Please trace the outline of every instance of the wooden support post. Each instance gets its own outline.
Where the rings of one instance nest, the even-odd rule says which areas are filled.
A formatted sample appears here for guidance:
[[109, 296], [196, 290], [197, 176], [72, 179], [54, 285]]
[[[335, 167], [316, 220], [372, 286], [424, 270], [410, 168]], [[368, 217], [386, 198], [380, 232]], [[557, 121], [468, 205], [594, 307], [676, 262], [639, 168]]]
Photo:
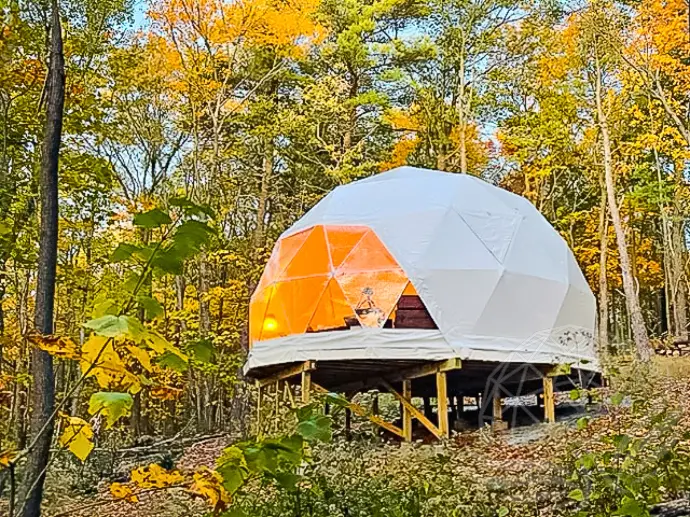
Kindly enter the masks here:
[[437, 394], [438, 426], [441, 434], [445, 437], [449, 436], [448, 402], [447, 385], [447, 378], [445, 372], [439, 372], [436, 374]]
[[288, 401], [290, 405], [290, 407], [294, 407], [295, 406], [295, 402], [294, 395], [292, 391], [292, 388], [289, 382], [286, 381], [284, 384], [284, 400]]
[[426, 396], [423, 397], [424, 414], [427, 418], [431, 419], [433, 414], [430, 397]]
[[378, 392], [374, 394], [374, 396], [372, 404], [372, 414], [375, 415], [379, 415], [379, 394]]
[[[404, 440], [409, 442], [412, 441], [412, 415], [408, 406], [403, 403], [402, 412], [402, 419]], [[411, 404], [412, 394], [412, 382], [408, 379], [402, 380], [402, 395], [403, 399]]]
[[350, 408], [346, 406], [345, 411], [345, 437], [347, 441], [351, 441], [351, 426], [352, 412]]
[[257, 396], [257, 423], [258, 431], [261, 432], [262, 418], [262, 402], [263, 388], [257, 381], [257, 387], [258, 391]]
[[544, 417], [546, 422], [555, 422], [555, 406], [553, 384], [553, 378], [548, 376], [543, 378], [544, 411]]
[[460, 418], [461, 414], [464, 413], [464, 396], [463, 394], [459, 394], [456, 399], [457, 409], [458, 418]]
[[310, 401], [311, 379], [311, 371], [303, 371], [301, 374], [301, 398], [303, 404], [308, 404]]
[[382, 381], [382, 385], [400, 402], [403, 407], [403, 411], [402, 414], [409, 413], [410, 419], [415, 418], [433, 434], [436, 438], [441, 439], [443, 436], [437, 427], [429, 419], [424, 416], [423, 412], [418, 409], [412, 404], [411, 389], [409, 398], [407, 398], [402, 394], [396, 392], [391, 385], [384, 381]]
[[499, 393], [495, 393], [493, 396], [493, 426], [492, 426], [494, 430], [506, 430], [507, 426], [502, 417], [502, 400]]

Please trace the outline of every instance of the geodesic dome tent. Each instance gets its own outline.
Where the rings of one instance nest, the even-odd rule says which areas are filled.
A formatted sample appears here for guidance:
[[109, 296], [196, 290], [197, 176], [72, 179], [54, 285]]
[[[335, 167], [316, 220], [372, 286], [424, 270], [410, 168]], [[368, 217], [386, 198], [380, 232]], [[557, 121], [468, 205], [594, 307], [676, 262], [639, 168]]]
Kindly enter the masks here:
[[[593, 341], [596, 308], [594, 296], [566, 243], [529, 201], [474, 177], [408, 167], [403, 167], [336, 188], [280, 237], [250, 303], [250, 354], [244, 369], [248, 372], [272, 365], [311, 360], [327, 361], [360, 360], [439, 360], [454, 358], [496, 362], [569, 363], [586, 370], [598, 370]], [[403, 324], [403, 300], [416, 300], [429, 318], [418, 325]]]

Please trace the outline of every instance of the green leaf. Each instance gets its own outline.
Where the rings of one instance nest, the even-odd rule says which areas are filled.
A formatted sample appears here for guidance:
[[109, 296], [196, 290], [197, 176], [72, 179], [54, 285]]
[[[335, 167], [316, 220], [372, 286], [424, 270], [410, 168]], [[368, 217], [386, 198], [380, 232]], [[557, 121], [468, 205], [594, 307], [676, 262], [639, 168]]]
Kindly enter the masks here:
[[569, 392], [569, 396], [570, 400], [575, 401], [579, 400], [581, 398], [582, 394], [582, 390], [578, 389], [574, 389]]
[[235, 446], [232, 446], [225, 449], [220, 457], [218, 458], [216, 471], [220, 474], [223, 479], [222, 483], [225, 489], [232, 495], [243, 486], [249, 477], [249, 472], [243, 450]]
[[157, 208], [156, 208], [146, 212], [137, 214], [134, 216], [133, 225], [148, 228], [155, 228], [172, 223], [172, 220], [168, 214]]
[[214, 232], [207, 224], [199, 221], [190, 220], [186, 221], [177, 228], [172, 238], [173, 242], [173, 248], [177, 250], [185, 257], [190, 256], [198, 252], [203, 246], [209, 242], [211, 236]]
[[147, 318], [152, 320], [164, 315], [164, 309], [160, 303], [154, 298], [147, 296], [139, 295], [136, 299], [139, 304], [144, 308]]
[[577, 428], [578, 430], [582, 430], [588, 426], [589, 422], [589, 417], [585, 416], [580, 418], [577, 421]]
[[136, 252], [141, 252], [142, 248], [138, 246], [132, 244], [126, 243], [120, 243], [117, 247], [112, 253], [109, 260], [113, 263], [117, 263], [124, 262], [130, 259]]
[[214, 346], [210, 339], [202, 339], [193, 342], [190, 344], [189, 349], [194, 359], [197, 361], [210, 364], [214, 350]]
[[101, 411], [106, 415], [107, 419], [106, 424], [106, 428], [111, 428], [120, 418], [129, 414], [133, 404], [133, 397], [128, 393], [106, 392], [99, 392], [92, 395], [89, 402], [89, 414], [93, 415]]
[[157, 358], [156, 362], [159, 366], [172, 369], [180, 373], [185, 372], [188, 368], [188, 364], [178, 355], [168, 351], [166, 351], [161, 355]]
[[222, 514], [222, 517], [247, 517], [247, 514], [240, 508], [234, 507], [227, 511]]
[[119, 312], [117, 303], [111, 299], [105, 299], [97, 303], [95, 303], [91, 314], [92, 318], [96, 319], [101, 317], [105, 315], [115, 315]]
[[164, 273], [177, 275], [181, 275], [184, 270], [184, 263], [185, 255], [179, 249], [173, 248], [167, 248], [169, 249], [162, 250], [158, 252], [151, 262], [152, 267], [156, 268]]
[[275, 474], [275, 478], [279, 485], [283, 488], [289, 491], [295, 490], [297, 484], [300, 480], [301, 476], [291, 472], [280, 472]]
[[580, 502], [584, 500], [584, 494], [582, 490], [580, 489], [574, 489], [568, 494], [568, 498], [576, 501]]
[[596, 462], [594, 455], [592, 453], [588, 453], [583, 456], [580, 460], [582, 465], [585, 469], [589, 470], [593, 468]]
[[144, 330], [140, 322], [134, 318], [127, 316], [119, 316], [107, 314], [103, 316], [84, 323], [84, 327], [91, 329], [97, 334], [108, 337], [113, 337], [130, 336], [135, 338], [141, 335]]
[[325, 401], [326, 402], [334, 406], [345, 408], [349, 405], [349, 401], [341, 395], [337, 393], [327, 393]]
[[637, 517], [649, 515], [647, 508], [639, 502], [633, 499], [628, 498], [615, 513], [619, 515], [631, 517]]
[[508, 515], [509, 514], [509, 510], [507, 507], [503, 506], [502, 506], [497, 510], [499, 511], [497, 513], [498, 517], [504, 517]]
[[621, 404], [625, 398], [623, 393], [618, 392], [613, 395], [612, 395], [610, 400], [613, 405], [617, 406]]
[[214, 218], [214, 212], [209, 206], [197, 204], [184, 197], [176, 197], [168, 200], [168, 203], [172, 206], [180, 208], [186, 215], [195, 216], [206, 216], [210, 218]]
[[308, 441], [317, 441], [328, 442], [332, 439], [331, 419], [326, 416], [317, 414], [306, 420], [300, 422], [297, 426], [296, 430], [298, 434]]
[[625, 452], [630, 444], [632, 439], [629, 435], [623, 434], [618, 434], [613, 437], [613, 442], [617, 449], [621, 452]]

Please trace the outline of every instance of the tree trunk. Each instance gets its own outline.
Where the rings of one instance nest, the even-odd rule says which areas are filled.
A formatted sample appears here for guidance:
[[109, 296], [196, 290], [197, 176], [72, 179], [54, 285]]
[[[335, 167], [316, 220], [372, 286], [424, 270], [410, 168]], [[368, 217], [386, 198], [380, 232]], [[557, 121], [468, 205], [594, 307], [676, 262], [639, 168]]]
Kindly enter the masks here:
[[[57, 0], [53, 0], [52, 7], [49, 66], [46, 89], [46, 114], [40, 174], [41, 210], [40, 238], [35, 313], [35, 326], [37, 331], [43, 334], [52, 334], [57, 255], [58, 225], [58, 161], [61, 138], [64, 98], [64, 62], [60, 18]], [[24, 497], [22, 517], [36, 517], [40, 515], [44, 481], [48, 463], [53, 432], [53, 418], [55, 391], [52, 357], [46, 352], [33, 347], [31, 357], [33, 411], [31, 418], [31, 436], [36, 445], [29, 451], [25, 477], [21, 493]]]
[[596, 80], [595, 91], [597, 119], [601, 130], [602, 138], [605, 180], [609, 209], [616, 237], [625, 299], [638, 358], [643, 362], [651, 360], [651, 349], [643, 315], [640, 307], [634, 279], [632, 274], [631, 263], [625, 237], [625, 233], [619, 211], [616, 196], [615, 185], [613, 175], [613, 161], [607, 119], [602, 103], [602, 72], [597, 54], [596, 59]]
[[683, 340], [687, 339], [688, 335], [687, 324], [687, 307], [685, 263], [684, 259], [686, 252], [685, 234], [683, 221], [675, 220], [671, 220], [671, 248], [670, 252], [672, 276], [669, 277], [672, 282], [671, 289], [674, 326], [674, 333], [676, 337]]
[[600, 182], [601, 188], [600, 213], [599, 229], [600, 241], [600, 261], [599, 284], [599, 333], [598, 337], [599, 341], [599, 350], [606, 352], [608, 348], [608, 294], [607, 271], [608, 224], [607, 192], [603, 173]]
[[274, 159], [273, 154], [274, 150], [273, 141], [267, 140], [263, 163], [257, 214], [256, 227], [252, 239], [252, 243], [255, 250], [262, 247], [265, 243], [265, 221], [267, 213], [270, 185], [273, 178]]
[[[199, 257], [198, 299], [199, 307], [199, 335], [201, 339], [208, 339], [211, 328], [210, 303], [208, 298], [209, 286], [207, 263], [208, 259], [206, 253], [201, 253]], [[205, 432], [209, 430], [209, 414], [212, 408], [208, 396], [208, 377], [213, 374], [199, 370], [198, 372], [197, 401], [197, 427], [200, 432]]]

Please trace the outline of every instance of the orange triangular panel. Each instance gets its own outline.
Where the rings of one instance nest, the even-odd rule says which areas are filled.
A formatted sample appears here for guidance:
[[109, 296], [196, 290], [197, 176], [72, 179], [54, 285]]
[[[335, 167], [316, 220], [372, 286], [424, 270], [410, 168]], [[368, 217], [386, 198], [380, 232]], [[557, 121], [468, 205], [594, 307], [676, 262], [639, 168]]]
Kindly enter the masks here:
[[402, 294], [403, 295], [414, 296], [418, 296], [418, 294], [411, 282], [408, 282]]
[[327, 274], [331, 271], [330, 264], [330, 260], [323, 227], [318, 225], [311, 232], [287, 267], [280, 275], [280, 280], [285, 280], [310, 276]]
[[[262, 340], [305, 332], [320, 299], [329, 280], [329, 276], [317, 276], [281, 282], [277, 282], [274, 286], [266, 312], [261, 335]], [[266, 325], [267, 321], [271, 325]]]
[[281, 273], [284, 271], [312, 231], [310, 228], [277, 241], [270, 258], [266, 265], [257, 288], [257, 292], [280, 278]]
[[354, 310], [362, 326], [369, 327], [382, 327], [385, 323], [409, 280], [401, 268], [387, 270], [360, 272], [356, 273], [340, 272], [336, 277], [349, 303]]
[[400, 267], [396, 261], [373, 231], [368, 231], [362, 238], [338, 269], [341, 271], [366, 271], [398, 268]]
[[263, 323], [271, 293], [271, 288], [268, 288], [261, 291], [256, 291], [252, 297], [249, 310], [249, 331], [250, 343], [260, 339]]
[[367, 227], [359, 226], [326, 226], [327, 239], [331, 257], [331, 261], [333, 268], [338, 268], [356, 245], [369, 230]]
[[339, 284], [335, 279], [331, 279], [329, 282], [309, 324], [307, 331], [315, 332], [325, 330], [342, 328], [348, 326], [346, 319], [355, 317], [354, 311], [348, 302]]

